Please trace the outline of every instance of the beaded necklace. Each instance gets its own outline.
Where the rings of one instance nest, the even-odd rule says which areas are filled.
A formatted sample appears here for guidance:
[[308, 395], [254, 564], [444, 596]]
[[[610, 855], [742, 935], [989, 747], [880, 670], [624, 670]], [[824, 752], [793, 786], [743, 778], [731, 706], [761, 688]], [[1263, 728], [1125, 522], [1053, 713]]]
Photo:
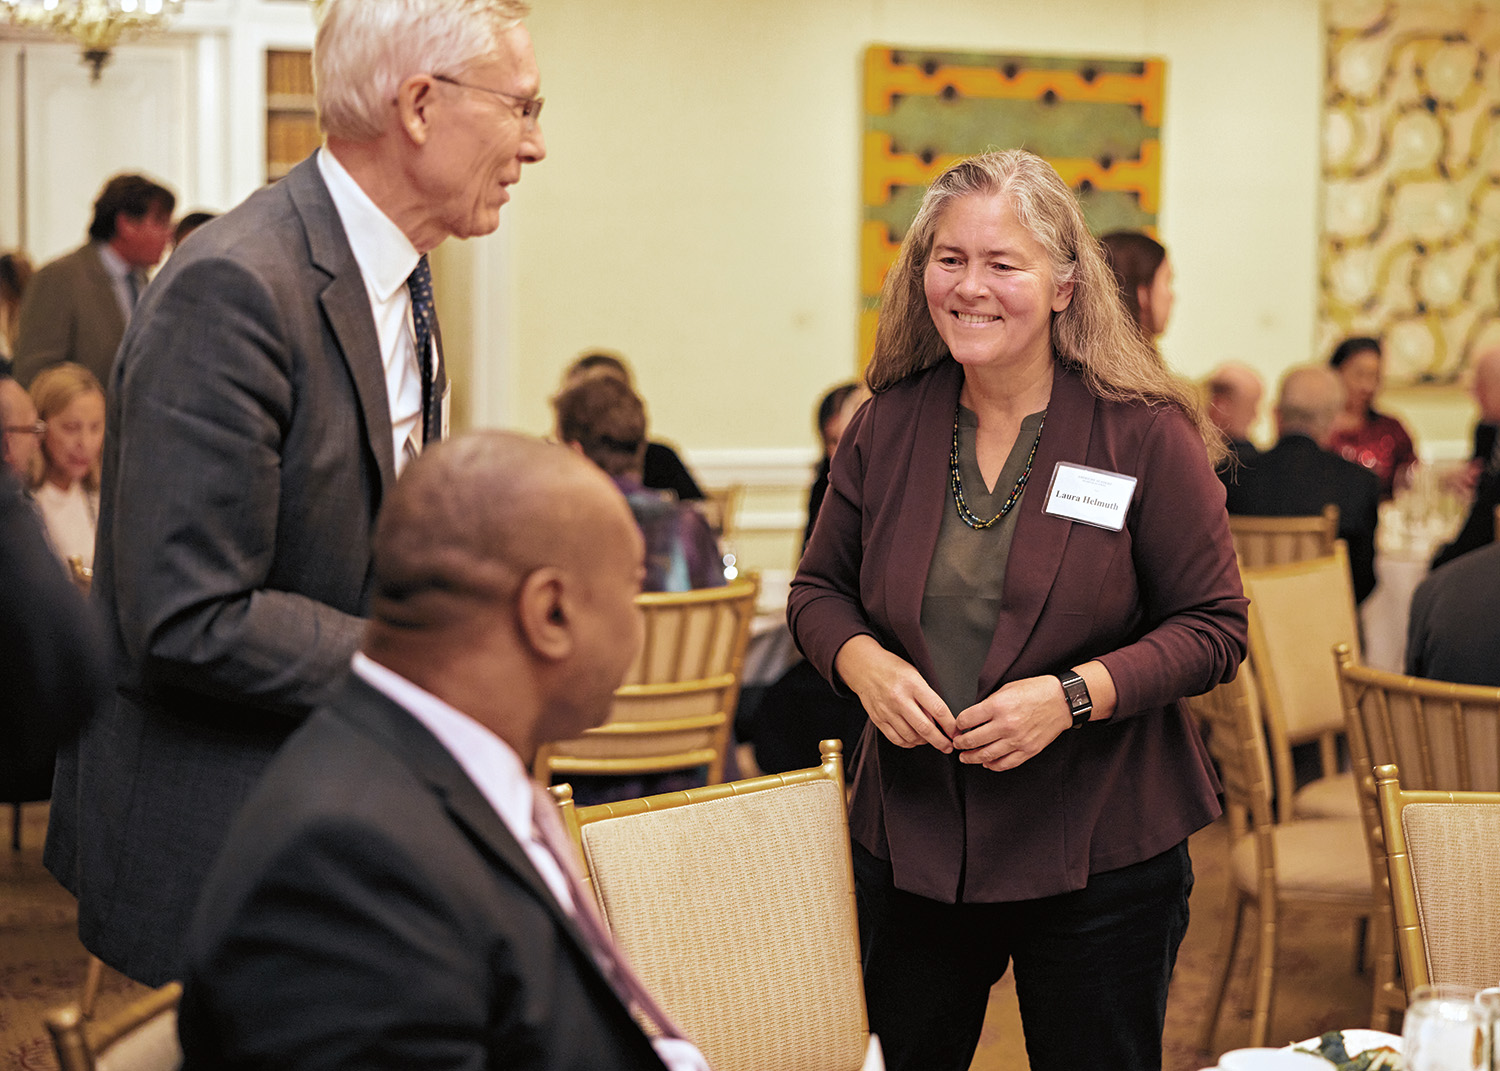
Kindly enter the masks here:
[[1024, 469], [997, 515], [988, 520], [982, 520], [968, 508], [963, 491], [960, 472], [959, 449], [960, 436], [959, 415], [960, 407], [956, 407], [950, 461], [951, 485], [959, 518], [971, 528], [980, 530], [987, 529], [1006, 516], [1017, 501], [1028, 481], [1047, 415], [1044, 411]]

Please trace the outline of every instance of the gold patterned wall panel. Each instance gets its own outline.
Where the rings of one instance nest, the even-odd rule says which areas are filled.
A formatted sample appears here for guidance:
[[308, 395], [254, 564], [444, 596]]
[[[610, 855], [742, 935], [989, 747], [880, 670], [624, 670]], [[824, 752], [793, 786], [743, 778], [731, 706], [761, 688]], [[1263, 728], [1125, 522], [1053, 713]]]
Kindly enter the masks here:
[[953, 52], [873, 46], [865, 50], [860, 310], [861, 365], [872, 352], [881, 285], [925, 191], [938, 174], [957, 159], [993, 148], [1025, 147], [1046, 158], [1077, 193], [1095, 234], [1126, 227], [1155, 233], [1160, 197], [1161, 130], [1166, 66], [1164, 60], [1038, 56]]
[[1500, 302], [1496, 282], [1500, 259], [1500, 9], [1471, 3], [1402, 3], [1332, 0], [1325, 5], [1327, 60], [1323, 146], [1324, 191], [1318, 353], [1326, 355], [1341, 337], [1365, 333], [1384, 339], [1388, 380], [1404, 384], [1453, 382], [1478, 351], [1500, 341]]

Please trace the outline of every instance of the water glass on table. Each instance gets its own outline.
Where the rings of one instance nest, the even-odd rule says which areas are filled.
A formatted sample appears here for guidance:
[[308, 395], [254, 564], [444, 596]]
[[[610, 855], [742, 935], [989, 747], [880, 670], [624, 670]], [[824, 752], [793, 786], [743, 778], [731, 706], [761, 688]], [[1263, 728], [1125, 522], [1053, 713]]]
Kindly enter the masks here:
[[1418, 986], [1406, 1014], [1403, 1031], [1403, 1054], [1405, 1071], [1492, 1071], [1491, 1044], [1495, 1012], [1493, 1004], [1479, 998], [1479, 991], [1467, 987], [1448, 985]]

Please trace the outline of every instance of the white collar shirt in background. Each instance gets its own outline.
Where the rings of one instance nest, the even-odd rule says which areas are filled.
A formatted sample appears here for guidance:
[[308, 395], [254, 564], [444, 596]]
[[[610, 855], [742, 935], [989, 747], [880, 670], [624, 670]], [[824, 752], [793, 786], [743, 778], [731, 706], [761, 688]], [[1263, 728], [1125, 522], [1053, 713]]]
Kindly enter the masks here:
[[[530, 776], [517, 753], [490, 730], [395, 672], [369, 658], [362, 652], [356, 652], [351, 665], [355, 674], [409, 712], [430, 731], [460, 765], [526, 853], [562, 907], [570, 914], [576, 913], [570, 882], [546, 847], [533, 837], [533, 792]], [[680, 1038], [652, 1038], [653, 1047], [669, 1071], [710, 1071], [705, 1058], [690, 1041]]]
[[416, 353], [408, 278], [421, 257], [404, 233], [376, 205], [326, 147], [318, 151], [317, 162], [365, 284], [373, 315], [390, 406], [396, 471], [398, 476], [410, 459], [420, 452], [422, 387], [420, 368]]

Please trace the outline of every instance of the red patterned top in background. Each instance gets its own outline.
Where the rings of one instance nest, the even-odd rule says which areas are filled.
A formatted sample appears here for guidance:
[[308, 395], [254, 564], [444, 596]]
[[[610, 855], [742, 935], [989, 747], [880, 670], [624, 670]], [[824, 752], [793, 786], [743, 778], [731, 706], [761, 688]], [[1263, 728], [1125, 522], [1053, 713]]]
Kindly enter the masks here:
[[1411, 437], [1398, 419], [1370, 409], [1362, 423], [1355, 428], [1334, 431], [1327, 449], [1374, 472], [1380, 478], [1382, 501], [1391, 499], [1397, 483], [1403, 481], [1408, 471], [1418, 460]]

